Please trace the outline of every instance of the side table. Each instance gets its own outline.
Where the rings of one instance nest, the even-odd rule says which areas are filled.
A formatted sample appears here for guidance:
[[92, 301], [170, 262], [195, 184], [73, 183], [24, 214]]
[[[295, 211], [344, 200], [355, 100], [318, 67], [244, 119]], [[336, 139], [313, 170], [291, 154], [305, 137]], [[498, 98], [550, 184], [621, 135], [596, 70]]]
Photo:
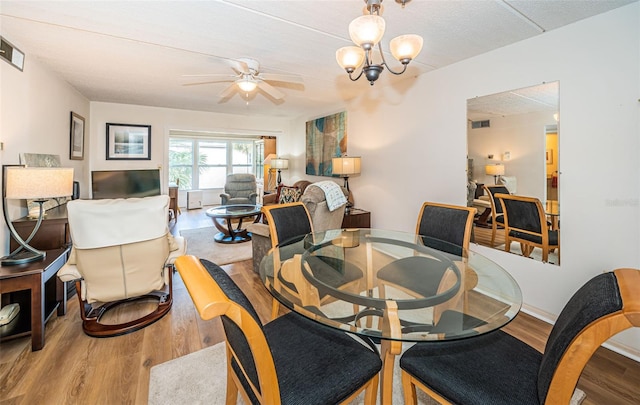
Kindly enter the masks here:
[[354, 208], [350, 208], [349, 212], [345, 212], [342, 224], [342, 228], [371, 228], [370, 216], [370, 212], [360, 209]]
[[[59, 317], [66, 314], [67, 291], [63, 282], [56, 277], [57, 272], [66, 262], [70, 248], [61, 248], [46, 251], [46, 257], [42, 261], [10, 266], [0, 266], [0, 290], [3, 306], [13, 301], [19, 301], [21, 308], [20, 313], [9, 325], [15, 322], [11, 329], [0, 335], [0, 340], [15, 338], [31, 334], [32, 346], [32, 351], [42, 350], [44, 343], [44, 336], [45, 324], [56, 309]], [[16, 294], [23, 291], [30, 293], [30, 299], [19, 299], [26, 294]], [[15, 293], [16, 299], [11, 299]]]

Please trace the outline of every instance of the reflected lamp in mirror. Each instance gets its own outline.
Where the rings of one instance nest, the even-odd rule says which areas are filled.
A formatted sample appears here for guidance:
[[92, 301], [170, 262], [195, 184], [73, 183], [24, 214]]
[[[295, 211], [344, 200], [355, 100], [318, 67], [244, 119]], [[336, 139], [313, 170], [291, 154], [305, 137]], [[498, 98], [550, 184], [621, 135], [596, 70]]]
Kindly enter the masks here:
[[498, 177], [504, 175], [505, 173], [505, 168], [503, 165], [497, 164], [493, 164], [491, 165], [486, 165], [485, 167], [485, 171], [486, 175], [493, 176], [494, 178], [494, 184], [498, 184]]
[[277, 158], [275, 159], [271, 159], [271, 167], [275, 169], [277, 169], [278, 174], [277, 177], [277, 185], [281, 185], [282, 184], [281, 177], [281, 171], [283, 170], [287, 170], [288, 168], [288, 159]]
[[[0, 258], [1, 265], [12, 265], [28, 263], [46, 258], [46, 252], [34, 248], [28, 244], [37, 233], [44, 216], [43, 203], [52, 198], [67, 197], [73, 195], [73, 168], [8, 166], [3, 166], [3, 200], [5, 221], [13, 238], [18, 242], [19, 246], [7, 256]], [[34, 200], [38, 204], [39, 210], [37, 221], [30, 235], [24, 240], [15, 229], [10, 218], [8, 207], [8, 200], [22, 200], [24, 199]]]

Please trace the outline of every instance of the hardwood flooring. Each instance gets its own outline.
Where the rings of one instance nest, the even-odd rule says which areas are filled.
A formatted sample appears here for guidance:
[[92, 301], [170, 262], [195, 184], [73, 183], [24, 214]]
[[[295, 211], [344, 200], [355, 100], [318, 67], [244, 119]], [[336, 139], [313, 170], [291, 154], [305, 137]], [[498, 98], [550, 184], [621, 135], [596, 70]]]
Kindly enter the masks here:
[[[120, 337], [98, 339], [85, 336], [82, 331], [77, 297], [70, 297], [67, 316], [53, 317], [46, 326], [44, 349], [31, 353], [29, 337], [3, 342], [0, 346], [0, 405], [61, 404], [147, 404], [150, 367], [221, 342], [223, 337], [219, 320], [204, 322], [197, 316], [191, 300], [177, 273], [174, 280], [174, 302], [171, 312], [161, 320], [140, 331]], [[628, 405], [640, 403], [640, 364], [604, 348], [600, 348], [588, 364], [578, 386], [588, 394], [584, 404]], [[255, 306], [262, 320], [266, 322], [270, 315], [271, 297], [253, 273], [251, 260], [222, 266], [239, 285]], [[505, 329], [539, 350], [543, 350], [551, 326], [526, 314], [521, 314]], [[176, 233], [183, 229], [211, 226], [210, 220], [202, 210], [184, 210], [171, 230]]]

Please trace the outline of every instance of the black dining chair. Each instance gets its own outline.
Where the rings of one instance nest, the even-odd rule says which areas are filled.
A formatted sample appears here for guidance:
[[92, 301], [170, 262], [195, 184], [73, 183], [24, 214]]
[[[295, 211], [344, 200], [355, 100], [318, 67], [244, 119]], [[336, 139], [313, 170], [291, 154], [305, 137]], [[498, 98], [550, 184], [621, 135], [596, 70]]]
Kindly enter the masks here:
[[[282, 290], [295, 297], [298, 293], [294, 280], [288, 279], [283, 274], [299, 273], [300, 261], [300, 256], [305, 250], [303, 237], [313, 232], [313, 227], [310, 215], [303, 202], [294, 202], [263, 207], [262, 211], [269, 225], [272, 248], [272, 256], [273, 262], [264, 262], [260, 271], [272, 271], [276, 269], [283, 269], [271, 275], [274, 279], [274, 284], [277, 290]], [[359, 293], [360, 285], [364, 283], [363, 272], [356, 266], [343, 260], [341, 256], [343, 250], [337, 247], [333, 249], [323, 249], [324, 256], [310, 256], [306, 259], [310, 262], [313, 273], [323, 272], [322, 280], [329, 280], [332, 287], [339, 289], [352, 289]], [[272, 314], [273, 319], [278, 316], [280, 304], [274, 297], [273, 301]], [[309, 305], [319, 307], [325, 295], [322, 291], [318, 291], [318, 301]], [[291, 272], [283, 271], [288, 266], [297, 266], [298, 270], [292, 267]], [[334, 253], [333, 257], [325, 256], [329, 253]], [[265, 279], [265, 274], [261, 274], [261, 278]], [[270, 257], [266, 255], [265, 260]]]
[[[460, 260], [468, 248], [470, 241], [475, 209], [468, 207], [428, 202], [424, 202], [421, 208], [416, 227], [416, 232], [422, 244], [453, 256], [454, 260]], [[425, 256], [410, 256], [393, 261], [377, 272], [379, 297], [385, 297], [385, 287], [390, 286], [416, 297], [429, 297], [449, 288], [448, 279], [445, 275], [449, 269], [450, 263]], [[450, 307], [455, 306], [455, 302], [451, 301], [445, 306], [439, 306], [434, 315], [434, 322], [438, 321], [438, 313]], [[473, 274], [468, 274], [473, 271], [465, 268], [463, 274], [466, 280], [474, 280]], [[474, 285], [465, 283], [463, 290], [470, 290]]]
[[542, 262], [548, 262], [549, 252], [558, 248], [558, 260], [560, 259], [559, 244], [559, 230], [550, 230], [544, 209], [540, 200], [534, 197], [528, 197], [503, 194], [496, 194], [495, 196], [499, 201], [504, 212], [505, 240], [505, 251], [510, 252], [511, 242], [520, 242], [523, 256], [529, 257], [535, 247], [542, 248]]
[[416, 386], [442, 404], [452, 403], [471, 405], [522, 405], [543, 404], [550, 405], [569, 404], [582, 371], [590, 358], [600, 345], [619, 332], [632, 327], [640, 327], [640, 269], [619, 269], [614, 271], [600, 274], [592, 278], [573, 295], [565, 306], [552, 329], [543, 354], [504, 331], [499, 330], [469, 339], [423, 343], [419, 343], [408, 349], [400, 358], [405, 404], [416, 404]]
[[236, 404], [239, 391], [246, 404], [303, 404], [307, 405], [348, 404], [364, 390], [364, 404], [375, 405], [379, 374], [382, 364], [378, 351], [370, 340], [363, 338], [359, 341], [346, 333], [321, 325], [293, 312], [288, 313], [263, 325], [249, 300], [225, 271], [215, 264], [192, 256], [180, 256], [175, 265], [202, 319], [209, 320], [215, 317], [221, 317], [226, 339], [227, 355], [227, 404]]
[[510, 194], [509, 190], [503, 185], [485, 185], [484, 188], [489, 196], [489, 200], [491, 205], [491, 222], [492, 230], [490, 246], [495, 248], [495, 240], [498, 229], [504, 229], [504, 218], [502, 206], [499, 202], [495, 197], [496, 194]]

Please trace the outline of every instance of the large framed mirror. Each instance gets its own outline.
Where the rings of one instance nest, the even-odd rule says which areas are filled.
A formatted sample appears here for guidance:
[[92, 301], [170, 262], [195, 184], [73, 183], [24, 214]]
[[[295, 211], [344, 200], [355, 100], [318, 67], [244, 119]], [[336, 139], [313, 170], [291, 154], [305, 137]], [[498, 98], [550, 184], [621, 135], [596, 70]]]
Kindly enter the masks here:
[[[475, 220], [475, 240], [479, 244], [559, 265], [560, 239], [560, 209], [559, 201], [560, 191], [559, 170], [559, 82], [556, 81], [474, 98], [467, 100], [467, 137], [468, 177], [467, 188], [468, 204], [479, 210]], [[520, 230], [508, 234], [519, 236], [506, 245], [504, 218], [501, 201], [490, 197], [492, 193], [510, 194], [520, 202], [511, 202], [511, 198], [504, 201], [507, 205], [518, 206], [518, 211], [511, 208], [507, 214], [510, 230], [515, 230], [519, 222], [536, 222], [534, 208], [539, 200], [543, 212], [539, 216], [541, 234], [546, 224], [546, 237], [524, 235]], [[529, 244], [522, 240], [533, 239]]]

